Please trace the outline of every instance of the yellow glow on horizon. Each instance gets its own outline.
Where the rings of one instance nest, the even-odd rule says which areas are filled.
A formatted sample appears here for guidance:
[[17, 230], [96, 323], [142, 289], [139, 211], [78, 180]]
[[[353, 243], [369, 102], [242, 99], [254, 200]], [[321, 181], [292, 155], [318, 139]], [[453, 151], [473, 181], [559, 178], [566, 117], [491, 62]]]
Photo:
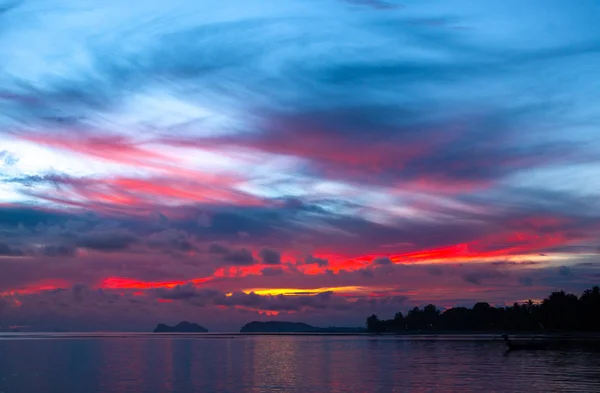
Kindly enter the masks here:
[[293, 288], [263, 288], [247, 289], [242, 291], [247, 294], [252, 293], [259, 295], [269, 295], [273, 296], [280, 295], [292, 296], [297, 295], [311, 294], [315, 294], [332, 291], [333, 292], [340, 292], [349, 293], [360, 292], [364, 292], [368, 288], [357, 286], [345, 286], [341, 287], [329, 287], [309, 289]]

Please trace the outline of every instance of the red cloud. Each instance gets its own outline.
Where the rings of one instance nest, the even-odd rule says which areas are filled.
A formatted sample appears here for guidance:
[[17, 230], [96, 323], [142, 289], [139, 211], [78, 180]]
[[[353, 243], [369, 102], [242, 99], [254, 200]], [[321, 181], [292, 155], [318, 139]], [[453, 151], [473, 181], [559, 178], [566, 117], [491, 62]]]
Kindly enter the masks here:
[[264, 200], [234, 188], [241, 182], [235, 178], [224, 176], [209, 176], [198, 172], [198, 178], [194, 180], [171, 177], [138, 178], [124, 177], [97, 179], [57, 179], [53, 182], [58, 187], [40, 192], [25, 191], [30, 195], [56, 203], [94, 209], [109, 210], [122, 207], [130, 209], [133, 213], [137, 210], [147, 210], [158, 205], [178, 205], [194, 203], [211, 204], [225, 204], [247, 206], [256, 206], [264, 204]]
[[132, 141], [122, 136], [98, 135], [85, 134], [72, 132], [68, 134], [54, 134], [50, 135], [42, 134], [27, 134], [21, 135], [21, 138], [39, 144], [99, 158], [124, 164], [149, 166], [155, 168], [160, 168], [161, 166], [151, 162], [173, 160], [174, 158], [151, 150], [140, 146]]
[[157, 288], [173, 288], [179, 285], [183, 285], [189, 282], [196, 284], [194, 285], [205, 283], [213, 279], [212, 277], [200, 278], [184, 281], [155, 281], [151, 282], [119, 277], [108, 277], [100, 283], [100, 288], [111, 289], [143, 289], [141, 290]]

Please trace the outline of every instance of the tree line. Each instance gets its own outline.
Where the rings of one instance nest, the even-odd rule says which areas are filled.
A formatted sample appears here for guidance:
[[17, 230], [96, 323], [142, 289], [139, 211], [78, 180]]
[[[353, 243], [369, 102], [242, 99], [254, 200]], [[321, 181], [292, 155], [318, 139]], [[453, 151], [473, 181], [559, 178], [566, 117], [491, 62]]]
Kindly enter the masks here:
[[508, 307], [493, 307], [489, 303], [481, 302], [475, 304], [473, 308], [457, 307], [448, 309], [443, 312], [431, 303], [423, 308], [415, 307], [408, 312], [406, 316], [401, 312], [396, 313], [392, 319], [386, 320], [381, 320], [375, 315], [370, 316], [366, 322], [368, 331], [374, 333], [416, 331], [438, 331], [442, 330], [463, 331], [534, 331], [538, 330], [563, 331], [600, 331], [600, 286], [585, 290], [580, 297], [563, 291], [553, 292], [538, 304], [530, 300], [523, 304], [516, 303]]

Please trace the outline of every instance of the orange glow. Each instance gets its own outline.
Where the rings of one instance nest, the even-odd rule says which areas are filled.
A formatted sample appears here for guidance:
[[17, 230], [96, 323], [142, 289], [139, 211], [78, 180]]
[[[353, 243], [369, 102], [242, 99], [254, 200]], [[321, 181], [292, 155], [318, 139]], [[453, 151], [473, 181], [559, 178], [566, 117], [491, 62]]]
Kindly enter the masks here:
[[400, 254], [389, 257], [394, 262], [398, 262], [403, 259], [424, 260], [451, 259], [451, 258], [472, 256], [469, 250], [469, 246], [466, 244], [458, 244], [452, 246], [428, 250], [424, 250], [415, 252]]
[[317, 265], [302, 265], [297, 268], [304, 274], [307, 275], [316, 275], [323, 274], [324, 272], [324, 268]]
[[264, 265], [255, 264], [250, 266], [244, 266], [219, 268], [213, 273], [213, 277], [220, 277], [218, 278], [227, 277], [236, 277], [257, 276], [261, 275], [262, 270], [264, 267]]
[[8, 290], [4, 292], [0, 292], [0, 296], [25, 295], [33, 294], [45, 291], [50, 291], [62, 288], [70, 287], [70, 284], [64, 280], [58, 279], [49, 279], [47, 280], [43, 280], [33, 284], [23, 287]]
[[[539, 253], [546, 249], [575, 242], [577, 238], [568, 238], [560, 232], [540, 234], [525, 230], [508, 233], [488, 236], [468, 243], [462, 243], [448, 246], [400, 253], [366, 254], [351, 257], [332, 253], [313, 253], [314, 257], [329, 260], [329, 266], [323, 267], [315, 265], [301, 265], [297, 267], [303, 274], [312, 275], [324, 274], [327, 268], [336, 273], [342, 270], [352, 271], [367, 267], [378, 257], [388, 257], [394, 263], [461, 263], [494, 261], [500, 258], [507, 259], [517, 259], [521, 258], [531, 260], [540, 258]], [[529, 224], [533, 223], [546, 226], [558, 225], [556, 220], [550, 218], [546, 219], [534, 219], [527, 221], [520, 221]]]
[[179, 285], [183, 285], [190, 282], [196, 284], [201, 284], [206, 282], [212, 280], [212, 277], [201, 278], [184, 281], [176, 281], [154, 282], [140, 281], [128, 278], [114, 277], [108, 277], [100, 285], [101, 288], [110, 289], [141, 289], [164, 288], [173, 288]]
[[259, 315], [276, 316], [280, 314], [280, 312], [278, 311], [258, 311]]

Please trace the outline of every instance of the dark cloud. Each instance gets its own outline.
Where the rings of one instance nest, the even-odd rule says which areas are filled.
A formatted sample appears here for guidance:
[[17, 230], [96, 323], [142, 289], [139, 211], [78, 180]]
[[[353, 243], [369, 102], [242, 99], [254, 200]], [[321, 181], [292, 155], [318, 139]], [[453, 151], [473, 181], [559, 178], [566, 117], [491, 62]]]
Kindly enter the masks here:
[[505, 277], [505, 274], [499, 271], [495, 270], [484, 270], [482, 269], [480, 270], [466, 273], [461, 276], [464, 281], [471, 284], [477, 285], [481, 285], [485, 281], [492, 281], [501, 278]]
[[99, 232], [85, 234], [77, 239], [76, 243], [78, 247], [83, 247], [97, 251], [112, 252], [125, 250], [129, 248], [138, 241], [137, 237], [127, 231], [121, 230], [108, 230]]
[[433, 275], [434, 276], [441, 276], [445, 273], [444, 272], [439, 266], [430, 266], [428, 270], [429, 274]]
[[225, 255], [229, 253], [229, 249], [226, 247], [222, 245], [218, 244], [211, 244], [209, 247], [208, 251], [213, 254]]
[[561, 276], [569, 276], [573, 275], [572, 269], [566, 266], [563, 266], [559, 267], [558, 271]]
[[65, 257], [74, 256], [76, 253], [76, 248], [72, 246], [58, 245], [47, 245], [42, 247], [42, 254], [46, 256], [53, 257]]
[[492, 262], [491, 265], [496, 266], [524, 266], [539, 265], [540, 263], [541, 262], [531, 261], [524, 261], [520, 262], [510, 261], [495, 261], [497, 262]]
[[255, 263], [255, 259], [250, 251], [246, 249], [240, 249], [238, 250], [233, 250], [222, 258], [224, 262], [229, 262], [235, 265], [250, 265]]
[[373, 263], [377, 265], [389, 265], [393, 264], [393, 263], [389, 257], [378, 257], [374, 259]]
[[[195, 305], [206, 307], [212, 306], [245, 307], [252, 309], [285, 312], [304, 312], [310, 310], [332, 310], [345, 311], [362, 308], [368, 303], [363, 300], [349, 299], [339, 296], [330, 291], [314, 294], [289, 296], [279, 295], [275, 296], [267, 295], [260, 295], [253, 293], [235, 292], [228, 295], [219, 291], [200, 289], [190, 284], [186, 284], [172, 288], [162, 288], [154, 291], [157, 297], [162, 299], [177, 300], [189, 302]], [[403, 295], [379, 296], [374, 304], [378, 306], [392, 305], [396, 307], [404, 303], [409, 298]]]
[[270, 276], [268, 277], [276, 276], [280, 276], [284, 274], [284, 270], [279, 267], [272, 267], [268, 268], [264, 268], [261, 270], [261, 274], [264, 276]]
[[261, 258], [263, 263], [269, 265], [279, 265], [281, 262], [281, 255], [278, 251], [271, 249], [267, 248], [263, 248], [260, 252], [259, 254]]
[[309, 255], [305, 258], [304, 263], [307, 264], [315, 264], [321, 267], [325, 267], [329, 265], [329, 261], [327, 259], [315, 257], [311, 255]]
[[155, 291], [156, 296], [161, 299], [178, 300], [190, 299], [196, 297], [202, 296], [203, 292], [198, 289], [193, 283], [187, 283], [183, 285], [178, 285], [171, 289], [164, 288], [160, 288]]
[[245, 248], [237, 249], [230, 248], [220, 244], [214, 243], [209, 246], [209, 253], [221, 256], [220, 257], [220, 260], [226, 263], [230, 263], [236, 265], [251, 265], [256, 262], [252, 254], [249, 250]]
[[370, 269], [359, 269], [358, 272], [363, 276], [370, 279], [374, 277], [374, 274], [372, 270]]
[[0, 212], [2, 219], [0, 222], [0, 226], [12, 228], [20, 226], [31, 228], [40, 224], [49, 223], [57, 224], [65, 222], [69, 216], [69, 214], [56, 210], [45, 210], [41, 208], [17, 206], [0, 206]]
[[17, 248], [11, 247], [5, 243], [0, 243], [0, 256], [12, 256], [16, 257], [25, 255], [23, 251]]
[[309, 309], [325, 309], [329, 308], [338, 309], [349, 309], [352, 305], [343, 298], [337, 297], [331, 292], [325, 292], [315, 295], [285, 296], [281, 295], [275, 296], [261, 296], [254, 293], [247, 294], [240, 292], [236, 292], [230, 296], [219, 299], [218, 304], [228, 306], [241, 306], [282, 312], [299, 311]]
[[529, 287], [533, 285], [533, 280], [532, 278], [528, 276], [523, 276], [525, 277], [520, 277], [518, 280], [518, 282], [524, 286], [525, 286]]
[[73, 294], [73, 299], [77, 302], [81, 302], [91, 290], [91, 288], [83, 284], [75, 284], [71, 289], [71, 290]]
[[155, 248], [161, 248], [170, 251], [175, 251], [188, 252], [196, 249], [193, 244], [193, 240], [187, 232], [175, 229], [169, 229], [151, 234], [148, 239], [148, 246]]

